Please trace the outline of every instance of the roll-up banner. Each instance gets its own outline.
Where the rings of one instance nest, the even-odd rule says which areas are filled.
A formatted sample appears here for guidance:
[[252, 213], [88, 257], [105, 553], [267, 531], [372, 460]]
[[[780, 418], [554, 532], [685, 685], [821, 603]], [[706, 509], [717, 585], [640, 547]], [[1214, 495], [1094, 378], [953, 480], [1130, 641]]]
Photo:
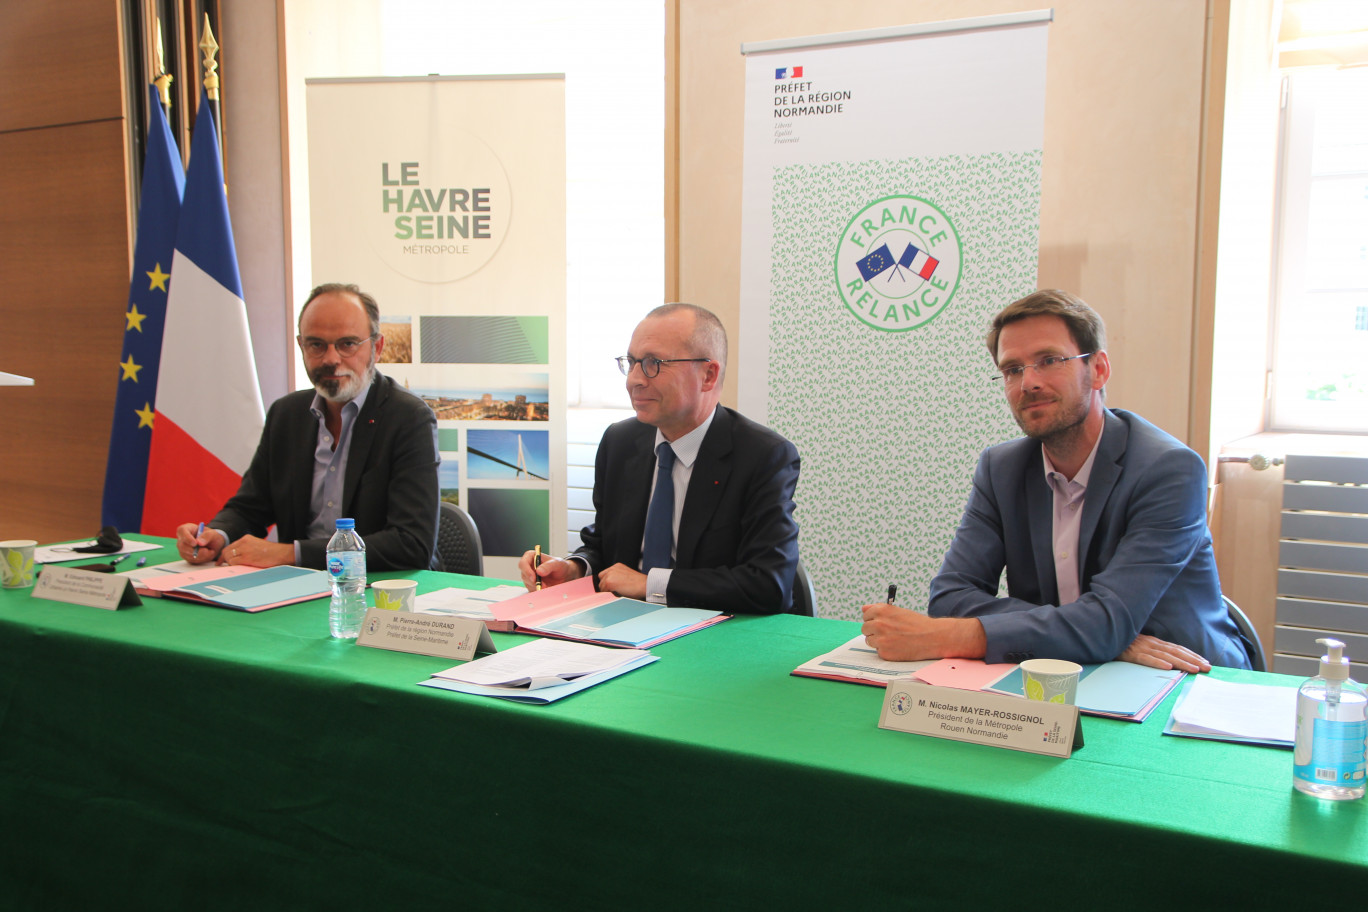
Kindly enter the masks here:
[[354, 282], [377, 298], [386, 342], [378, 367], [428, 402], [438, 416], [441, 496], [470, 512], [482, 536], [486, 575], [515, 579], [517, 558], [536, 544], [552, 554], [565, 553], [565, 120], [563, 77], [537, 76], [317, 79], [307, 81], [312, 282]]
[[797, 498], [802, 560], [814, 579], [822, 616], [859, 618], [861, 604], [883, 600], [888, 584], [898, 583], [900, 605], [921, 607], [965, 505], [978, 453], [1016, 434], [984, 340], [991, 315], [1036, 288], [1048, 11], [746, 44], [744, 172], [741, 260], [740, 407], [793, 440], [803, 459]]

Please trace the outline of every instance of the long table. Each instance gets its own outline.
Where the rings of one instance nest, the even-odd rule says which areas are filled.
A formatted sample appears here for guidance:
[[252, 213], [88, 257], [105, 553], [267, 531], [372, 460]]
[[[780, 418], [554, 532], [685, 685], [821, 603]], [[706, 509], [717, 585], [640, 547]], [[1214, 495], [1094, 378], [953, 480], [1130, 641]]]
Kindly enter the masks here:
[[[534, 707], [415, 686], [451, 661], [362, 647], [328, 637], [326, 599], [250, 614], [162, 599], [114, 612], [31, 598], [28, 592], [0, 592], [0, 893], [7, 908], [270, 909], [586, 909], [1058, 907], [1287, 907], [1318, 888], [1353, 897], [1368, 883], [1368, 804], [1319, 802], [1292, 790], [1290, 751], [1160, 736], [1173, 696], [1144, 724], [1085, 717], [1086, 747], [1064, 760], [877, 729], [882, 689], [789, 676], [791, 669], [855, 635], [851, 622], [790, 616], [741, 617], [655, 648], [661, 661], [557, 703]], [[476, 580], [423, 571], [419, 592]], [[1261, 680], [1254, 672], [1217, 670], [1227, 680]], [[500, 649], [526, 638], [495, 634]]]

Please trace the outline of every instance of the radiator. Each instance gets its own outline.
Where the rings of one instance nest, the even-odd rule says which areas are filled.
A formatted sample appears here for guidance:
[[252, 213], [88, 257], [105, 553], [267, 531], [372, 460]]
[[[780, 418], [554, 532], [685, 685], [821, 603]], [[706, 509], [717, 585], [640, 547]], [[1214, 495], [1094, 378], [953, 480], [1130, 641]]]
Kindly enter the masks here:
[[1271, 671], [1307, 677], [1316, 674], [1323, 649], [1314, 641], [1328, 635], [1344, 641], [1356, 681], [1368, 682], [1368, 457], [1300, 456], [1289, 454], [1286, 458], [1281, 518], [1274, 646]]

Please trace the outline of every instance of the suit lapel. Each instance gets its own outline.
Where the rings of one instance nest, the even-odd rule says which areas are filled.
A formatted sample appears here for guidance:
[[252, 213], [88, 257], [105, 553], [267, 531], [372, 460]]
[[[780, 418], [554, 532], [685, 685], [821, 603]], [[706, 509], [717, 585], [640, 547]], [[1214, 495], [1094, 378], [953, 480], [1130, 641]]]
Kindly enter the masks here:
[[1058, 604], [1058, 588], [1054, 560], [1053, 531], [1053, 499], [1052, 492], [1044, 476], [1044, 466], [1040, 443], [1033, 441], [1031, 451], [1025, 467], [1025, 484], [1030, 523], [1031, 550], [1040, 587], [1040, 599], [1042, 604]]
[[675, 566], [691, 568], [699, 542], [722, 498], [732, 466], [731, 455], [733, 447], [731, 414], [718, 406], [702, 444], [691, 475], [681, 519], [676, 547]]
[[304, 399], [302, 414], [287, 434], [293, 441], [287, 456], [289, 471], [286, 477], [297, 480], [288, 499], [290, 515], [277, 520], [282, 540], [288, 534], [293, 538], [303, 538], [310, 521], [314, 459], [319, 440], [319, 421], [311, 411], [312, 399]]
[[383, 413], [382, 407], [390, 392], [387, 378], [377, 372], [364, 405], [354, 421], [351, 432], [344, 483], [342, 516], [353, 516], [352, 506], [362, 472], [367, 465], [369, 451], [377, 435]]
[[623, 466], [624, 476], [622, 482], [625, 496], [621, 504], [622, 527], [624, 536], [621, 546], [623, 550], [621, 562], [636, 569], [640, 563], [645, 521], [650, 498], [652, 494], [652, 479], [656, 462], [654, 450], [655, 428], [649, 425], [642, 424], [638, 435], [630, 445], [630, 452]]
[[1128, 441], [1128, 426], [1109, 410], [1104, 410], [1104, 428], [1098, 450], [1088, 482], [1080, 525], [1078, 549], [1080, 573], [1085, 578], [1079, 582], [1083, 584], [1088, 576], [1087, 559], [1092, 539], [1097, 529], [1101, 514], [1118, 480], [1123, 468], [1122, 461]]

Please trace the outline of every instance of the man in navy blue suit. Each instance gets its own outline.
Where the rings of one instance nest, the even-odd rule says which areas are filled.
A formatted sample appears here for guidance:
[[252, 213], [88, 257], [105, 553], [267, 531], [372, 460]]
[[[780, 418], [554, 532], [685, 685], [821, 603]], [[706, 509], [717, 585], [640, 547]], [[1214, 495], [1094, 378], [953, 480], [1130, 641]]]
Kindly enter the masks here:
[[521, 576], [526, 586], [554, 585], [593, 573], [599, 590], [662, 604], [759, 615], [790, 611], [798, 551], [793, 495], [801, 465], [795, 446], [775, 432], [718, 403], [728, 354], [725, 330], [714, 314], [698, 306], [674, 302], [656, 308], [634, 329], [627, 355], [618, 359], [636, 416], [614, 424], [604, 433], [596, 458], [594, 492], [595, 520], [581, 531], [582, 546], [567, 559], [546, 561], [535, 569], [532, 551], [520, 560]]
[[[1095, 663], [1118, 659], [1199, 673], [1215, 664], [1248, 668], [1249, 658], [1223, 603], [1206, 516], [1207, 475], [1201, 456], [1134, 413], [1104, 407], [1104, 389], [1110, 374], [1103, 321], [1085, 302], [1065, 292], [1045, 289], [1011, 304], [994, 318], [987, 341], [1015, 419], [1026, 436], [988, 449], [980, 457], [967, 507], [940, 572], [932, 582], [927, 614], [885, 604], [865, 605], [863, 633], [882, 658], [893, 660], [963, 657], [1010, 663], [1038, 657]], [[1005, 567], [1009, 595], [998, 598], [998, 584]]]

